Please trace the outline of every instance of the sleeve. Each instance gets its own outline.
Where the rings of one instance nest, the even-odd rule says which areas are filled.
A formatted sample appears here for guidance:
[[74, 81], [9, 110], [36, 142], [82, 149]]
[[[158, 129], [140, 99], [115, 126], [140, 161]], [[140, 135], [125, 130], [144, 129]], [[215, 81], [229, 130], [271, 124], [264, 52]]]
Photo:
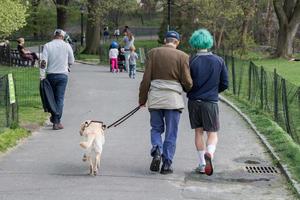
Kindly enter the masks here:
[[228, 71], [227, 67], [224, 62], [223, 60], [222, 65], [222, 70], [220, 74], [220, 81], [218, 90], [219, 92], [220, 93], [224, 91], [228, 88], [229, 83], [228, 78]]
[[193, 85], [193, 82], [191, 76], [189, 65], [189, 58], [187, 55], [182, 58], [181, 69], [180, 82], [182, 86], [184, 91], [186, 92], [190, 91]]
[[147, 101], [149, 89], [150, 88], [152, 73], [152, 66], [151, 55], [149, 54], [147, 54], [146, 64], [145, 66], [145, 70], [142, 81], [141, 81], [139, 89], [139, 103], [140, 105], [144, 105]]
[[70, 45], [71, 44], [67, 44], [68, 52], [68, 64], [70, 65], [74, 64], [75, 60], [73, 52], [73, 50]]
[[110, 49], [109, 52], [109, 58], [113, 57], [112, 56], [112, 49]]
[[44, 46], [41, 58], [40, 73], [40, 78], [45, 78], [46, 76], [46, 72], [48, 64], [48, 49], [47, 45], [44, 45]]

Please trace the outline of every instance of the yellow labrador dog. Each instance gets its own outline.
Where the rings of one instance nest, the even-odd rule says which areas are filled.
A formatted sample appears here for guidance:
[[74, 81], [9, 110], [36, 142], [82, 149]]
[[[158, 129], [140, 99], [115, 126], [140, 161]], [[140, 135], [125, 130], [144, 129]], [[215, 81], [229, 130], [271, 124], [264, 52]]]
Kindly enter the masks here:
[[[83, 161], [89, 161], [90, 176], [91, 175], [97, 175], [100, 165], [100, 159], [104, 143], [105, 143], [104, 131], [107, 127], [100, 121], [87, 120], [80, 125], [80, 135], [84, 137], [85, 141], [80, 142], [80, 146], [85, 149], [86, 149], [86, 153], [84, 154]], [[94, 159], [93, 160], [93, 155], [95, 155]]]

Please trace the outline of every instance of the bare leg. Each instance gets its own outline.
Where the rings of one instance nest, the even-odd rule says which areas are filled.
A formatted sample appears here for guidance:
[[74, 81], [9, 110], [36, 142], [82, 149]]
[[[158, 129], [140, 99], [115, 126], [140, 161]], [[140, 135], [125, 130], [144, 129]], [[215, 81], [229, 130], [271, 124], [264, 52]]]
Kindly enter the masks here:
[[203, 128], [196, 128], [195, 131], [195, 144], [197, 151], [201, 151], [205, 150], [206, 145], [205, 144], [204, 136], [203, 132]]
[[217, 132], [208, 132], [207, 135], [208, 135], [207, 142], [207, 150], [211, 155], [213, 159], [213, 156], [215, 152], [216, 146], [218, 142], [218, 137]]
[[218, 139], [217, 132], [208, 132], [207, 134], [208, 136], [207, 141], [207, 145], [217, 145], [218, 141]]

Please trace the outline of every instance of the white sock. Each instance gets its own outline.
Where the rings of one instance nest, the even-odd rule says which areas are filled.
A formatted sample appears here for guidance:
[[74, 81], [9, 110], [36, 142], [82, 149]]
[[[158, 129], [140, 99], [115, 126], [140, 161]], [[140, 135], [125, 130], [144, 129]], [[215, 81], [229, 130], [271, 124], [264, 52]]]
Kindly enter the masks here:
[[202, 165], [206, 165], [205, 158], [204, 157], [205, 151], [197, 151], [199, 159], [199, 164]]
[[207, 153], [208, 151], [211, 155], [213, 159], [213, 157], [216, 149], [216, 145], [211, 145], [213, 144], [207, 146]]

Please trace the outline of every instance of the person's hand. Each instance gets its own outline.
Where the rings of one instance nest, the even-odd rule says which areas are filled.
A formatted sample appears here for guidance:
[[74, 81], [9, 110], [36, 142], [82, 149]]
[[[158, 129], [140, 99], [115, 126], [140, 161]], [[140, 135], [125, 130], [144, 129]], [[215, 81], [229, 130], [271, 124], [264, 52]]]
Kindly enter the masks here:
[[43, 60], [40, 62], [40, 67], [41, 69], [45, 69], [46, 67], [46, 62], [47, 61]]
[[45, 79], [46, 78], [41, 76], [40, 79], [41, 81]]
[[144, 104], [139, 104], [140, 109], [141, 108], [146, 107], [146, 105]]

